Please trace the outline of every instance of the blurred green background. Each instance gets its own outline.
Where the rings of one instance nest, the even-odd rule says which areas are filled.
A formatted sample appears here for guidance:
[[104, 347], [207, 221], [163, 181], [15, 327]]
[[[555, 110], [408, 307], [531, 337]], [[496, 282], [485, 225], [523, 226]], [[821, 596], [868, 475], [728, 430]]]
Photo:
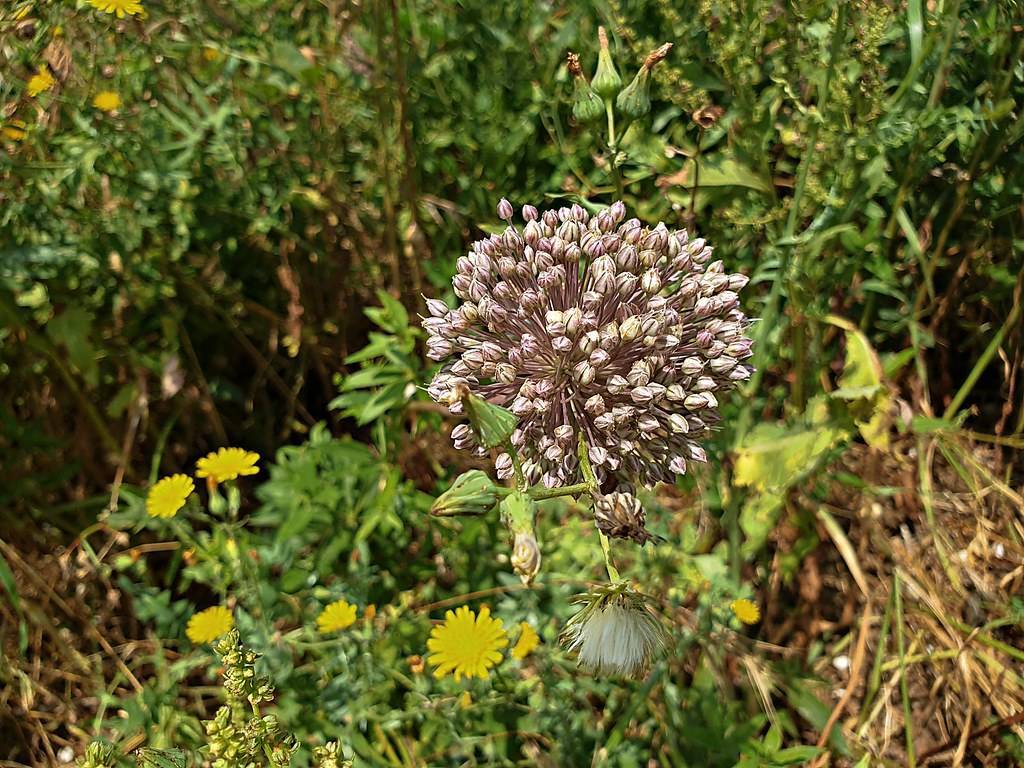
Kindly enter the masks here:
[[[942, 581], [929, 592], [965, 626], [984, 626], [1009, 670], [1020, 664], [1021, 606], [1012, 599], [1021, 550], [1019, 449], [1024, 445], [1021, 345], [1024, 40], [1019, 2], [616, 0], [605, 2], [144, 0], [145, 14], [118, 20], [83, 1], [13, 0], [0, 9], [0, 552], [6, 561], [0, 730], [0, 758], [39, 765], [101, 732], [114, 739], [145, 734], [151, 746], [198, 745], [211, 687], [208, 652], [184, 645], [183, 622], [218, 593], [233, 593], [244, 640], [262, 653], [278, 689], [278, 709], [306, 745], [337, 737], [367, 765], [777, 765], [806, 763], [823, 728], [835, 763], [910, 764], [918, 753], [974, 727], [1007, 721], [1024, 696], [1018, 669], [1006, 709], [963, 696], [937, 727], [927, 673], [910, 692], [865, 677], [859, 736], [825, 725], [835, 702], [819, 661], [834, 642], [852, 646], [866, 608], [874, 610], [867, 666], [904, 661], [904, 642], [924, 648], [928, 621], [907, 625], [890, 588], [899, 569], [932, 560]], [[757, 377], [728, 405], [708, 471], [648, 500], [653, 528], [671, 543], [625, 556], [638, 579], [692, 623], [646, 683], [611, 683], [578, 676], [553, 642], [569, 596], [601, 571], [585, 521], [569, 507], [551, 506], [543, 588], [518, 593], [495, 520], [455, 523], [427, 518], [431, 498], [472, 461], [448, 447], [449, 421], [418, 390], [430, 377], [416, 320], [424, 294], [449, 298], [452, 266], [473, 240], [497, 224], [496, 202], [607, 205], [615, 196], [599, 127], [576, 124], [565, 53], [578, 52], [589, 75], [597, 58], [597, 25], [607, 27], [617, 65], [628, 82], [647, 53], [666, 41], [675, 47], [653, 73], [652, 108], [620, 141], [629, 213], [705, 236], [729, 270], [750, 275], [744, 310], [755, 318]], [[210, 559], [191, 564], [141, 508], [146, 485], [222, 445], [242, 445], [268, 460], [245, 500], [249, 523], [237, 542], [256, 562], [257, 578], [233, 567], [227, 533], [209, 528]], [[473, 707], [458, 704], [460, 687], [409, 672], [441, 604], [461, 594], [487, 589], [508, 627], [530, 620], [550, 645], [533, 665], [473, 688]], [[323, 652], [281, 640], [325, 602], [344, 595], [387, 616], [387, 631], [365, 630]], [[961, 529], [984, 517], [1002, 549], [981, 581], [957, 574]], [[761, 638], [792, 653], [753, 646], [727, 614], [728, 600], [759, 591], [766, 615]], [[1021, 741], [1004, 722], [977, 754], [1011, 765]], [[885, 695], [906, 722], [885, 738], [869, 707]], [[843, 608], [861, 581], [846, 571], [853, 551], [879, 591]], [[91, 621], [116, 649], [62, 632]], [[817, 591], [807, 588], [809, 558], [832, 576]], [[54, 85], [33, 97], [26, 84], [45, 65]], [[73, 667], [76, 679], [44, 674], [32, 660]], [[928, 554], [877, 542], [920, 537]], [[121, 97], [114, 112], [92, 105], [101, 90]], [[63, 608], [26, 571], [45, 573]], [[802, 621], [827, 612], [827, 626]]]

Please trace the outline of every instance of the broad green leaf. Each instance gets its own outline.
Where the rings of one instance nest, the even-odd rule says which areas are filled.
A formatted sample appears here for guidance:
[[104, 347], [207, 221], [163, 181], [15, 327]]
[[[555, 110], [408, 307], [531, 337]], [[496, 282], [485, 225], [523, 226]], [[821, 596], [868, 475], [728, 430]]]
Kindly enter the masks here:
[[825, 426], [813, 429], [791, 428], [773, 424], [763, 424], [754, 429], [737, 451], [734, 479], [737, 484], [750, 487], [760, 492], [785, 490], [814, 468], [818, 460], [830, 449], [847, 435], [841, 428]]

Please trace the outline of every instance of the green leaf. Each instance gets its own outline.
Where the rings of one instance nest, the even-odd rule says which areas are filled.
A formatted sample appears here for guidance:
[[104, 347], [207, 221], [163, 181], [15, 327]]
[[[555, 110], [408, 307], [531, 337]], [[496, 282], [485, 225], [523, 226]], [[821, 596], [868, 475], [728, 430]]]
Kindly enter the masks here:
[[762, 424], [754, 428], [737, 451], [734, 477], [737, 484], [750, 487], [760, 492], [786, 490], [813, 469], [821, 457], [846, 436], [845, 430], [834, 426], [824, 426], [815, 429], [793, 428], [772, 424]]

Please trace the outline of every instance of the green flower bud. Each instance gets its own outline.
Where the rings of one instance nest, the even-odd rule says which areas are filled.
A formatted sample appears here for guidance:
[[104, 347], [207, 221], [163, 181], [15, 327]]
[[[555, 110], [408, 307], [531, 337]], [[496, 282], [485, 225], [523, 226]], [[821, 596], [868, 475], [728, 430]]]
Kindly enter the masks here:
[[513, 550], [511, 561], [514, 570], [525, 584], [530, 583], [540, 569], [541, 555], [534, 528], [537, 512], [537, 504], [527, 491], [515, 491], [507, 496], [500, 504], [501, 521], [513, 535]]
[[649, 95], [649, 71], [645, 68], [641, 67], [636, 76], [626, 88], [620, 92], [616, 100], [616, 106], [619, 113], [631, 119], [637, 119], [647, 114], [650, 110], [651, 105]]
[[584, 123], [598, 121], [605, 113], [605, 107], [602, 100], [591, 88], [584, 77], [579, 62], [579, 56], [571, 51], [568, 55], [568, 69], [574, 80], [573, 115], [577, 122]]
[[430, 510], [433, 515], [446, 517], [464, 515], [484, 515], [497, 504], [499, 488], [482, 470], [471, 470], [460, 475], [448, 490], [435, 500]]
[[617, 97], [616, 106], [619, 112], [624, 116], [631, 119], [637, 119], [644, 116], [650, 111], [649, 84], [650, 72], [657, 63], [666, 57], [672, 47], [672, 43], [666, 43], [648, 55], [634, 79]]
[[597, 69], [591, 81], [591, 87], [596, 94], [604, 98], [613, 98], [622, 88], [622, 80], [615, 67], [610, 51], [607, 36], [603, 27], [599, 27], [598, 32], [600, 47]]

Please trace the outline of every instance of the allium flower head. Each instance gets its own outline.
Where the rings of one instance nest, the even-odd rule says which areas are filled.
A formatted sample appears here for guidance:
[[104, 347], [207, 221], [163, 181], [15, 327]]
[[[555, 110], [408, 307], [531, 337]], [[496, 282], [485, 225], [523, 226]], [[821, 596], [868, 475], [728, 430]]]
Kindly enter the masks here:
[[653, 656], [665, 645], [666, 631], [657, 617], [648, 606], [648, 598], [621, 584], [607, 587], [582, 597], [585, 606], [570, 619], [559, 638], [570, 652], [577, 652], [578, 665], [597, 674], [636, 677], [646, 671]]
[[[700, 443], [719, 420], [719, 398], [750, 377], [751, 340], [744, 334], [749, 322], [740, 309], [738, 291], [748, 282], [744, 275], [726, 273], [722, 261], [711, 261], [711, 247], [682, 230], [669, 231], [662, 223], [650, 230], [637, 219], [628, 219], [621, 201], [593, 216], [578, 204], [540, 214], [532, 205], [522, 208], [523, 229], [512, 224], [511, 206], [503, 199], [498, 214], [511, 223], [503, 233], [475, 242], [470, 253], [459, 259], [452, 287], [463, 304], [454, 310], [435, 298], [427, 301], [428, 354], [435, 360], [453, 359], [437, 374], [428, 391], [457, 414], [463, 411], [456, 393], [461, 384], [488, 401], [508, 408], [520, 418], [512, 439], [528, 480], [552, 487], [581, 482], [576, 445], [582, 435], [601, 488], [612, 491], [620, 482], [651, 485], [685, 472], [690, 461], [707, 461]], [[452, 433], [456, 446], [481, 450], [469, 428]], [[501, 453], [495, 462], [499, 478], [512, 476], [511, 457]]]

